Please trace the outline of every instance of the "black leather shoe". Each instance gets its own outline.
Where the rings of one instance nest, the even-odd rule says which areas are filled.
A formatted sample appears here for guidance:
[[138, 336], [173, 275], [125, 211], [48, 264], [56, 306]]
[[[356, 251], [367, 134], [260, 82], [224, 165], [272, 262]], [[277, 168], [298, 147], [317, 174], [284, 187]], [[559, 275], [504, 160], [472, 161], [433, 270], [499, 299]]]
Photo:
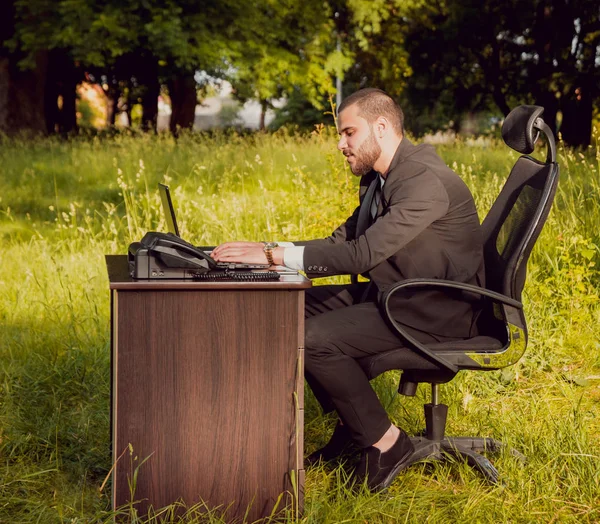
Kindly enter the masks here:
[[328, 462], [337, 459], [341, 459], [349, 456], [359, 450], [351, 437], [349, 432], [346, 427], [338, 422], [328, 443], [323, 447], [310, 454], [304, 461], [306, 467], [315, 465], [320, 462]]
[[388, 488], [400, 471], [406, 464], [414, 451], [414, 447], [408, 436], [404, 431], [400, 430], [400, 434], [392, 447], [387, 451], [382, 453], [378, 448], [372, 446], [364, 450], [353, 476], [355, 485], [360, 485], [366, 480], [368, 489], [374, 492], [381, 491]]

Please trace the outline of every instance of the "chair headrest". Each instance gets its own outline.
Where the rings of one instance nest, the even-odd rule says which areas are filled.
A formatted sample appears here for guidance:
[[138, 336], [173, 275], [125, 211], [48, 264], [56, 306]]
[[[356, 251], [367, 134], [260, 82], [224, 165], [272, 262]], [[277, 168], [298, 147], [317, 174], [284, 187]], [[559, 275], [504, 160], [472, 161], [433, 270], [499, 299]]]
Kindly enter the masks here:
[[520, 153], [527, 154], [533, 152], [535, 143], [539, 135], [539, 131], [534, 124], [544, 111], [543, 107], [532, 105], [521, 105], [512, 110], [505, 119], [501, 131], [503, 139], [508, 146]]

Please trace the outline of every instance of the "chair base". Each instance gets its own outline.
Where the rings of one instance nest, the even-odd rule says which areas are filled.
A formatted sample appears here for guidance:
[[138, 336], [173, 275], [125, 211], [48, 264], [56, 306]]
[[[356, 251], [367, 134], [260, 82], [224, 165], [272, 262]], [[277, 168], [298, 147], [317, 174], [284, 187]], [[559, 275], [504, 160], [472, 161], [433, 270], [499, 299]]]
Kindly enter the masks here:
[[[411, 441], [415, 447], [415, 451], [403, 468], [404, 469], [417, 462], [429, 460], [445, 460], [449, 457], [465, 460], [472, 467], [480, 472], [491, 484], [499, 484], [499, 473], [486, 456], [479, 454], [483, 452], [496, 453], [502, 450], [506, 446], [501, 442], [492, 438], [480, 437], [445, 437], [445, 429], [448, 406], [438, 403], [431, 403], [424, 406], [425, 413], [426, 429], [423, 436], [412, 437]], [[510, 453], [523, 462], [527, 461], [525, 456], [511, 448]], [[437, 402], [437, 386], [434, 386], [434, 392], [433, 396]]]
[[[498, 484], [500, 480], [499, 473], [490, 460], [480, 453], [483, 452], [496, 453], [506, 446], [496, 439], [477, 437], [446, 437], [440, 440], [432, 440], [425, 437], [412, 437], [411, 440], [416, 450], [402, 469], [406, 468], [417, 462], [435, 460], [445, 460], [449, 457], [466, 461], [468, 465], [479, 471], [487, 481], [493, 484]], [[511, 454], [525, 463], [525, 457], [516, 450], [511, 449]]]

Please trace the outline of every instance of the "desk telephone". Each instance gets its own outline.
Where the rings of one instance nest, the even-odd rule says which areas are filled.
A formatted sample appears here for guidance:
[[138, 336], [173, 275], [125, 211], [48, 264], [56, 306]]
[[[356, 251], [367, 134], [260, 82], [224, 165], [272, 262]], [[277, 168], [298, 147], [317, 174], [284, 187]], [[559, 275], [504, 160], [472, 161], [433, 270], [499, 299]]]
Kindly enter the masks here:
[[147, 232], [141, 240], [133, 243], [129, 246], [128, 255], [130, 277], [137, 279], [194, 279], [206, 281], [264, 281], [279, 280], [279, 274], [274, 271], [241, 271], [233, 264], [219, 264], [205, 252], [171, 233]]

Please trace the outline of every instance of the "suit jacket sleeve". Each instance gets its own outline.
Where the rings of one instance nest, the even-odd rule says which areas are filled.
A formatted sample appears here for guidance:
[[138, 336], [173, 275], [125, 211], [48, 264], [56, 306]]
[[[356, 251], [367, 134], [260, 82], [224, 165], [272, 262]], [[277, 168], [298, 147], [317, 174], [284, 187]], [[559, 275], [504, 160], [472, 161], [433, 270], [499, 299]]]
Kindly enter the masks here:
[[[341, 274], [357, 274], [366, 273], [401, 249], [435, 221], [445, 215], [449, 207], [449, 197], [441, 181], [426, 166], [419, 164], [409, 177], [385, 181], [391, 185], [384, 189], [384, 197], [388, 197], [382, 213], [360, 238], [347, 237], [341, 241], [343, 233], [337, 234], [337, 241], [307, 242], [304, 253], [304, 267], [309, 272], [318, 272], [317, 276], [327, 276]], [[359, 216], [357, 208], [352, 217]]]

